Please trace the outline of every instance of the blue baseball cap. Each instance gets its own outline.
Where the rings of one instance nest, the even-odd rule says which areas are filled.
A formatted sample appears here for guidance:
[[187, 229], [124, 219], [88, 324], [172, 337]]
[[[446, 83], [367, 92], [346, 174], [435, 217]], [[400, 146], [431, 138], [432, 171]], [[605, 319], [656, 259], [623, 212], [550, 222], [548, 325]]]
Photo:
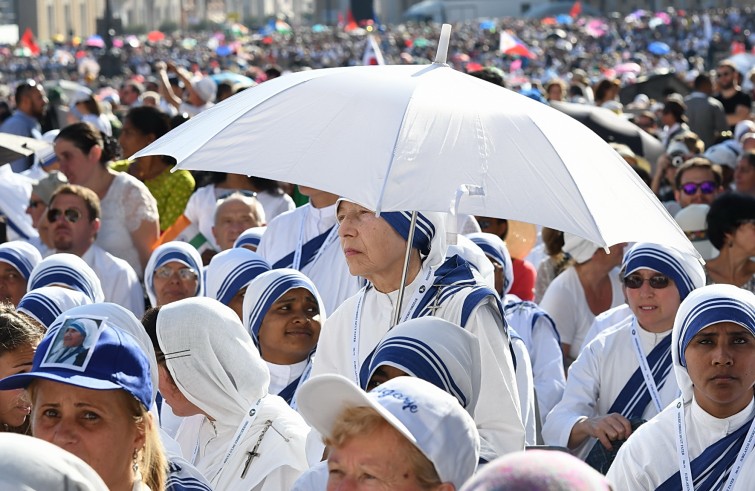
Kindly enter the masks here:
[[[109, 323], [107, 319], [94, 316], [82, 316], [67, 318], [49, 331], [36, 350], [31, 371], [27, 373], [13, 375], [0, 380], [0, 390], [26, 388], [35, 380], [40, 379], [53, 381], [87, 389], [100, 390], [122, 389], [133, 396], [148, 410], [151, 401], [152, 385], [147, 357], [134, 337]], [[87, 329], [86, 341], [82, 346], [68, 347], [64, 345], [64, 333], [70, 328], [78, 330]]]

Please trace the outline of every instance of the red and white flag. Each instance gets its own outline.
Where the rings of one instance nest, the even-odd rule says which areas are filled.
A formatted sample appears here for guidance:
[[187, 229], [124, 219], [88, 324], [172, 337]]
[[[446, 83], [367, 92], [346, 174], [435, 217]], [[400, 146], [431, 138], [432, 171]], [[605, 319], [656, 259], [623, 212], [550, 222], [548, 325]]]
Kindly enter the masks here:
[[374, 36], [370, 34], [367, 39], [367, 42], [363, 58], [363, 65], [384, 65], [385, 63], [381, 50], [377, 41]]

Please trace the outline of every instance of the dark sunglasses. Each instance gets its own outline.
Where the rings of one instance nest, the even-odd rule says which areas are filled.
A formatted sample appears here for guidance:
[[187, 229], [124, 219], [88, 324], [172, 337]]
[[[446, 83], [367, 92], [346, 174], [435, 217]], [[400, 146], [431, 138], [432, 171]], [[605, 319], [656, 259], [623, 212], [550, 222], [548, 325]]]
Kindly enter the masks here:
[[70, 223], [76, 223], [80, 219], [82, 215], [80, 211], [73, 208], [69, 208], [64, 211], [56, 208], [53, 208], [47, 211], [47, 218], [50, 223], [55, 223], [61, 215], [64, 216], [65, 220]]
[[624, 277], [623, 283], [626, 287], [632, 289], [637, 289], [641, 288], [644, 282], [647, 281], [652, 289], [662, 289], [668, 287], [670, 283], [670, 279], [666, 276], [662, 275], [656, 275], [646, 279], [638, 274], [631, 274]]
[[686, 183], [681, 186], [681, 190], [687, 195], [695, 195], [698, 189], [704, 194], [712, 194], [716, 191], [717, 187], [716, 183], [713, 181], [705, 181], [701, 183]]

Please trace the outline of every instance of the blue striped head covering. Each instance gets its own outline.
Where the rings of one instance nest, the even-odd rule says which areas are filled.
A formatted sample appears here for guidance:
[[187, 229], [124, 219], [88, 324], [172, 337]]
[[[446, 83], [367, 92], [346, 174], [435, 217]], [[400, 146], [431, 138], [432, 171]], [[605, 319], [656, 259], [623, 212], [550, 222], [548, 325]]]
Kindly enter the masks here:
[[248, 247], [252, 247], [256, 250], [266, 229], [265, 225], [260, 227], [256, 227], [250, 228], [241, 233], [232, 246], [235, 248]]
[[685, 399], [689, 400], [692, 395], [692, 382], [688, 376], [685, 352], [690, 342], [698, 333], [706, 328], [718, 323], [729, 322], [742, 326], [755, 336], [755, 294], [732, 285], [724, 284], [714, 284], [699, 288], [688, 295], [686, 299], [682, 302], [677, 312], [672, 333], [672, 353], [677, 380]]
[[28, 291], [22, 298], [16, 310], [32, 317], [49, 329], [55, 320], [64, 313], [75, 307], [92, 304], [92, 300], [85, 294], [79, 291], [57, 286], [47, 286]]
[[104, 295], [99, 278], [89, 265], [80, 257], [72, 254], [64, 253], [56, 253], [44, 259], [33, 269], [28, 282], [27, 291], [35, 290], [44, 286], [52, 286], [56, 285], [68, 287], [86, 294], [93, 303], [104, 302]]
[[640, 269], [650, 269], [665, 275], [673, 280], [679, 292], [680, 299], [684, 300], [692, 291], [705, 285], [705, 273], [700, 262], [695, 256], [664, 245], [649, 243], [637, 243], [625, 254], [622, 266], [622, 278]]
[[[418, 213], [415, 230], [412, 243], [412, 248], [418, 249], [424, 257], [430, 253], [431, 243], [436, 232], [434, 224], [427, 216], [422, 213]], [[408, 240], [412, 212], [404, 211], [400, 212], [383, 212], [379, 215], [405, 240]]]
[[485, 254], [501, 265], [504, 277], [502, 296], [510, 292], [514, 279], [512, 258], [505, 244], [501, 238], [493, 233], [476, 233], [468, 234], [467, 237], [479, 247], [480, 247]]
[[157, 301], [154, 289], [154, 271], [168, 262], [178, 262], [194, 270], [197, 274], [198, 278], [195, 296], [203, 296], [204, 288], [202, 261], [201, 257], [196, 249], [188, 243], [180, 241], [172, 241], [163, 244], [156, 248], [152, 253], [145, 269], [144, 279], [145, 289], [152, 307], [157, 307]]
[[17, 240], [0, 244], [0, 262], [7, 263], [13, 267], [28, 281], [34, 267], [42, 261], [42, 257], [38, 249], [26, 241]]
[[245, 248], [233, 248], [219, 253], [212, 258], [205, 271], [205, 296], [214, 298], [227, 306], [235, 295], [259, 275], [271, 269], [269, 264], [258, 254]]
[[480, 350], [478, 338], [457, 325], [436, 317], [421, 317], [399, 324], [387, 333], [378, 345], [370, 363], [368, 381], [380, 366], [387, 365], [398, 369], [412, 376], [429, 382], [455, 397], [470, 414], [474, 414], [480, 390]]
[[312, 281], [300, 271], [288, 268], [281, 268], [272, 270], [261, 274], [248, 285], [243, 304], [243, 321], [245, 329], [249, 332], [256, 346], [259, 347], [259, 341], [258, 337], [260, 328], [265, 316], [275, 301], [276, 301], [288, 291], [297, 288], [303, 288], [312, 293], [318, 303], [320, 315], [320, 326], [324, 325], [326, 318], [326, 312], [321, 298], [317, 289]]

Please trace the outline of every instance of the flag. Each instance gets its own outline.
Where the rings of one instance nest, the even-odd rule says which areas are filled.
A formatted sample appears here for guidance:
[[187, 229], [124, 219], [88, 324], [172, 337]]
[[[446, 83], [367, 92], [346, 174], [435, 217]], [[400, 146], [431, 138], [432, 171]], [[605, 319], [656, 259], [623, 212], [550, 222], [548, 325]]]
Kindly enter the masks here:
[[23, 47], [28, 48], [32, 55], [37, 56], [39, 55], [41, 51], [39, 46], [36, 42], [34, 35], [29, 27], [27, 27], [21, 39], [20, 38], [20, 43]]
[[209, 247], [209, 241], [199, 231], [198, 227], [189, 220], [183, 213], [173, 224], [162, 233], [155, 247], [174, 240], [178, 241], [187, 242], [199, 250], [200, 253]]
[[521, 56], [533, 59], [536, 57], [523, 42], [513, 35], [506, 31], [502, 31], [500, 34], [499, 50], [504, 54]]
[[581, 2], [580, 0], [576, 0], [570, 10], [569, 14], [572, 18], [576, 18], [577, 17], [581, 14], [582, 9]]
[[363, 57], [363, 65], [383, 65], [385, 64], [383, 56], [380, 48], [378, 43], [373, 35], [369, 35], [367, 39], [367, 43]]
[[347, 22], [344, 28], [344, 32], [349, 32], [357, 28], [358, 28], [358, 26], [352, 14], [352, 12], [350, 8], [347, 12]]

